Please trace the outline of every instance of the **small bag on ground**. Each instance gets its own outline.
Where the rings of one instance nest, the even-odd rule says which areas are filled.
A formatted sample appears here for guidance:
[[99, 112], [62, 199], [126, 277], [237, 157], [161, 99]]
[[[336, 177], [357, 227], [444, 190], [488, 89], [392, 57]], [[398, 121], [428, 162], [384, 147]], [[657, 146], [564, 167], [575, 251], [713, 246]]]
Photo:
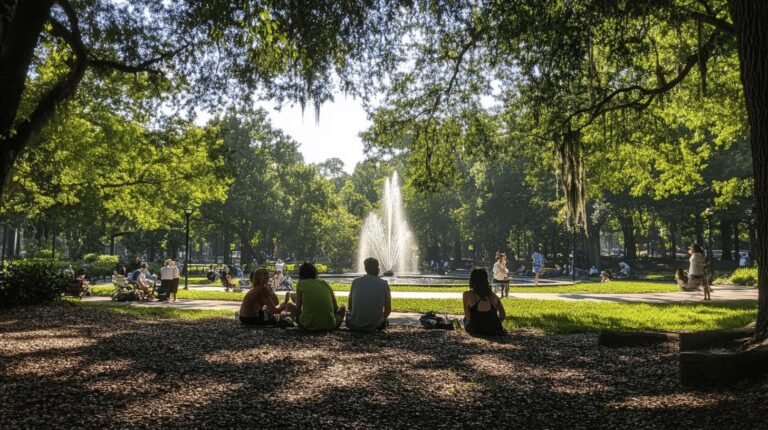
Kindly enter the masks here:
[[431, 311], [422, 315], [419, 320], [423, 327], [427, 329], [435, 329], [450, 330], [454, 330], [454, 325], [446, 318], [437, 315]]

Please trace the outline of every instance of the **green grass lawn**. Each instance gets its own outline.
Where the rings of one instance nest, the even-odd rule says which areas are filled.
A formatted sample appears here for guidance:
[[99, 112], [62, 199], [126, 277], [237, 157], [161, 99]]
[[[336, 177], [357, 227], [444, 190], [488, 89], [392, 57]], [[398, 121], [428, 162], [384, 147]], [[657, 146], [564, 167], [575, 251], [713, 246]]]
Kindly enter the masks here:
[[[586, 282], [573, 285], [553, 286], [510, 287], [510, 292], [519, 293], [587, 293], [591, 294], [610, 293], [623, 293], [627, 294], [646, 293], [658, 293], [679, 291], [678, 287], [673, 282], [659, 282], [632, 280], [626, 281], [614, 281], [606, 283], [592, 282]], [[215, 300], [242, 300], [243, 293], [228, 293], [223, 291], [179, 290], [178, 298]], [[417, 292], [464, 292], [468, 286], [434, 286], [397, 285], [390, 287], [392, 291], [398, 292], [402, 291]], [[111, 295], [113, 288], [105, 286], [93, 287], [93, 292], [97, 295]], [[351, 286], [347, 284], [330, 284], [334, 291], [349, 291]], [[197, 279], [190, 278], [190, 285], [208, 285], [208, 281], [201, 277]]]
[[[206, 277], [202, 276], [189, 276], [188, 281], [190, 285], [221, 285], [221, 282], [217, 282], [211, 283]], [[182, 277], [181, 281], [181, 285], [183, 286], [184, 280]]]
[[[676, 284], [669, 282], [625, 281], [613, 281], [608, 283], [592, 282], [586, 282], [573, 285], [538, 286], [532, 286], [510, 287], [510, 292], [521, 293], [598, 293], [648, 293], [669, 292], [680, 291]], [[405, 286], [396, 285], [390, 287], [392, 291], [433, 292], [462, 292], [467, 290], [469, 286], [438, 286], [434, 287], [409, 285]], [[350, 286], [333, 284], [332, 287], [335, 291], [349, 291]]]
[[[698, 303], [664, 304], [575, 302], [567, 301], [520, 299], [511, 298], [502, 300], [508, 316], [504, 323], [506, 328], [532, 328], [558, 333], [599, 331], [605, 329], [629, 331], [634, 330], [669, 331], [692, 331], [722, 329], [741, 327], [754, 320], [757, 314], [756, 302], [746, 301], [719, 303]], [[204, 310], [183, 310], [172, 307], [132, 307], [116, 304], [90, 304], [71, 299], [71, 302], [87, 307], [103, 307], [117, 313], [133, 315], [144, 318], [166, 318], [192, 320], [210, 318], [232, 318], [232, 311]], [[432, 311], [442, 314], [458, 315], [462, 314], [462, 302], [455, 299], [392, 299], [393, 311], [422, 313]], [[344, 297], [338, 297], [339, 305], [346, 305], [348, 300]]]
[[[669, 304], [579, 302], [551, 300], [520, 299], [510, 298], [502, 301], [508, 317], [503, 324], [507, 328], [536, 328], [551, 332], [572, 332], [595, 331], [606, 329], [627, 331], [636, 330], [669, 331], [692, 331], [722, 329], [741, 327], [754, 320], [757, 314], [757, 303], [749, 301], [718, 303], [691, 303]], [[393, 299], [393, 309], [400, 311], [426, 312], [431, 310], [441, 313], [462, 314], [462, 304], [459, 300], [441, 299], [418, 300], [414, 299]]]
[[[180, 288], [177, 294], [177, 298], [184, 299], [211, 300], [238, 301], [243, 301], [244, 293], [227, 292], [223, 291], [203, 291], [191, 289], [189, 290], [184, 290]], [[92, 293], [97, 296], [111, 296], [115, 290], [114, 287], [108, 286], [95, 286], [91, 288]]]

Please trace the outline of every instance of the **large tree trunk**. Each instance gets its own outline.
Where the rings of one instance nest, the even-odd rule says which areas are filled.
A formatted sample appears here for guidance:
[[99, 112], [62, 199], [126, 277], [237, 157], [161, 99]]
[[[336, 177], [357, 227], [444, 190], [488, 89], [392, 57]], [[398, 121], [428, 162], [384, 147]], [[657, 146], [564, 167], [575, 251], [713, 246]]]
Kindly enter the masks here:
[[589, 252], [588, 257], [591, 265], [599, 268], [601, 266], [600, 243], [600, 231], [601, 225], [599, 226], [590, 226], [589, 229], [589, 240], [588, 238], [589, 246], [588, 244]]
[[673, 260], [676, 259], [676, 252], [677, 246], [676, 239], [676, 233], [675, 231], [677, 227], [675, 223], [669, 223], [667, 226], [667, 241], [669, 246], [666, 247], [666, 251]]
[[743, 85], [750, 128], [750, 142], [752, 154], [756, 209], [757, 250], [760, 257], [758, 261], [758, 314], [755, 339], [760, 340], [765, 338], [768, 331], [768, 261], [765, 257], [768, 253], [768, 197], [768, 2], [749, 0], [729, 0], [729, 6], [736, 34], [740, 61], [741, 77]]
[[732, 252], [732, 229], [733, 221], [725, 219], [720, 221], [719, 225], [720, 235], [720, 243], [722, 254], [720, 260], [723, 261], [733, 261]]
[[223, 260], [223, 264], [227, 266], [231, 266], [232, 262], [231, 257], [231, 244], [228, 238], [225, 234], [224, 239], [222, 244]]
[[251, 262], [254, 257], [254, 252], [253, 247], [248, 240], [241, 236], [241, 240], [240, 249], [241, 253], [240, 264], [241, 267], [246, 267], [251, 268]]
[[14, 137], [13, 131], [28, 72], [39, 37], [54, 0], [25, 0], [23, 1], [3, 1], [0, 7], [0, 186], [4, 186], [9, 177], [14, 162], [26, 142], [22, 139]]
[[619, 219], [623, 235], [624, 241], [624, 255], [626, 259], [635, 259], [637, 255], [636, 250], [636, 244], [634, 228], [634, 222], [633, 218], [631, 214], [623, 216]]
[[694, 226], [695, 243], [699, 244], [702, 248], [706, 248], [707, 244], [704, 238], [704, 224], [701, 216], [697, 215], [694, 221]]
[[589, 237], [588, 252], [588, 256], [591, 265], [599, 268], [601, 265], [601, 261], [600, 230], [608, 218], [608, 212], [604, 210], [600, 211], [597, 215], [593, 210], [589, 211], [586, 221], [587, 223], [587, 230]]
[[453, 269], [463, 267], [462, 256], [462, 242], [458, 240], [457, 239], [454, 243], [453, 252], [454, 260]]

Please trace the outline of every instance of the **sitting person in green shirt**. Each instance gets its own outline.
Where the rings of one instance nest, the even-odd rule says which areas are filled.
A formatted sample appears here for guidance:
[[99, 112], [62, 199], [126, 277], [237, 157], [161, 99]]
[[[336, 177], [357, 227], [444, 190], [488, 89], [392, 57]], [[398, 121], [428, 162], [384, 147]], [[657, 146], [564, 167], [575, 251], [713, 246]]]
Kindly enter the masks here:
[[299, 267], [299, 281], [296, 288], [296, 306], [298, 310], [298, 323], [301, 328], [311, 331], [332, 330], [339, 328], [343, 320], [346, 310], [343, 306], [338, 306], [335, 296], [329, 284], [323, 280], [317, 279], [317, 270], [313, 264], [306, 262]]

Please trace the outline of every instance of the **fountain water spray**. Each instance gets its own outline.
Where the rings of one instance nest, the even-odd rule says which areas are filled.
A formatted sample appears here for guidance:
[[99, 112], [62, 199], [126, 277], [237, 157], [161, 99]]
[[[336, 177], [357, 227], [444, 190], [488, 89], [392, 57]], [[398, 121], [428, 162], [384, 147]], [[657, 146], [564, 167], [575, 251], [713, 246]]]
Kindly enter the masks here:
[[417, 267], [418, 257], [413, 246], [413, 238], [403, 213], [402, 206], [402, 199], [397, 172], [385, 181], [380, 213], [370, 213], [366, 219], [361, 231], [358, 254], [358, 271], [364, 272], [363, 261], [370, 256], [377, 259], [383, 272], [412, 273], [417, 273]]

